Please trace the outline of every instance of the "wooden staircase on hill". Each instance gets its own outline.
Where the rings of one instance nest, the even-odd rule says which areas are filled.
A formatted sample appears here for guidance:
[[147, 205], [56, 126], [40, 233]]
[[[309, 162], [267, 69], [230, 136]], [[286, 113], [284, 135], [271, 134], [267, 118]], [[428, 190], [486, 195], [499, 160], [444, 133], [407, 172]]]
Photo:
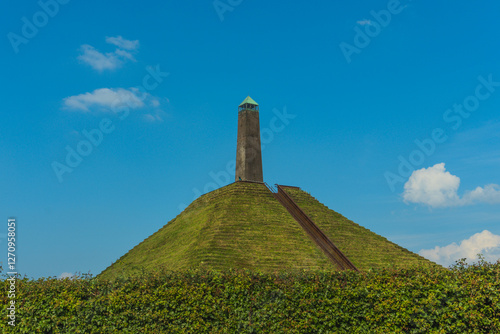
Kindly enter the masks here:
[[325, 254], [340, 270], [349, 270], [359, 271], [352, 263], [333, 243], [319, 228], [284, 190], [285, 186], [277, 185], [273, 187], [266, 183], [265, 184], [273, 195], [287, 210]]

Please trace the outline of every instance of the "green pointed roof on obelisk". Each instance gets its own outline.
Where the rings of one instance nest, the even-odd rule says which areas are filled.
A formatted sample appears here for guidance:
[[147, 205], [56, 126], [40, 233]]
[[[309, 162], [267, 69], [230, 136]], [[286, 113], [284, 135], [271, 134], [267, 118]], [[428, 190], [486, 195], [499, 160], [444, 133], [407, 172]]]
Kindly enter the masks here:
[[238, 106], [243, 106], [245, 104], [257, 105], [258, 107], [258, 103], [253, 100], [250, 96], [246, 96], [248, 97]]

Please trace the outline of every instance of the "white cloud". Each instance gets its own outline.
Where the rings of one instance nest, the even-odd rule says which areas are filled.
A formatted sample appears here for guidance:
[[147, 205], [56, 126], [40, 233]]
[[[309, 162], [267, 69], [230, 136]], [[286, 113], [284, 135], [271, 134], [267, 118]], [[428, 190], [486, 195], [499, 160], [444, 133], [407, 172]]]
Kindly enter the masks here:
[[82, 54], [78, 56], [78, 59], [85, 63], [89, 65], [93, 68], [99, 71], [108, 70], [112, 70], [117, 68], [121, 66], [123, 62], [115, 53], [108, 53], [104, 54], [100, 52], [93, 47], [89, 45], [82, 45], [80, 50]]
[[63, 272], [59, 277], [60, 279], [69, 278], [71, 279], [75, 277], [75, 274], [70, 273], [66, 272]]
[[129, 50], [134, 50], [138, 49], [139, 45], [139, 41], [138, 40], [134, 40], [134, 41], [124, 39], [121, 35], [116, 37], [106, 37], [106, 42], [110, 44], [112, 44], [122, 49]]
[[163, 122], [163, 118], [162, 115], [166, 114], [161, 110], [156, 109], [154, 113], [150, 113], [143, 115], [143, 119], [148, 122]]
[[471, 191], [466, 192], [463, 197], [462, 201], [466, 204], [473, 204], [477, 202], [483, 202], [493, 204], [500, 203], [500, 186], [495, 184], [490, 184], [483, 187], [478, 187]]
[[93, 91], [65, 98], [63, 101], [64, 106], [69, 109], [84, 111], [89, 111], [94, 108], [105, 109], [103, 110], [114, 111], [122, 107], [127, 107], [131, 109], [136, 109], [148, 106], [155, 107], [159, 105], [158, 99], [148, 93], [139, 91], [137, 88], [123, 89], [125, 88], [101, 88]]
[[403, 198], [406, 203], [418, 203], [434, 207], [444, 207], [470, 205], [481, 202], [493, 204], [500, 203], [500, 186], [493, 184], [488, 185], [483, 188], [479, 187], [472, 191], [466, 191], [462, 198], [457, 194], [460, 184], [460, 178], [446, 171], [445, 163], [440, 163], [430, 167], [414, 171], [404, 186]]
[[372, 24], [371, 20], [367, 19], [362, 20], [356, 22], [360, 25], [370, 25]]
[[456, 242], [443, 247], [436, 246], [434, 249], [422, 249], [419, 253], [419, 255], [444, 266], [452, 265], [457, 259], [466, 258], [469, 260], [477, 260], [477, 254], [483, 254], [487, 262], [497, 262], [500, 258], [500, 235], [496, 235], [487, 230], [485, 230], [480, 233], [475, 234], [469, 238], [461, 241], [459, 245]]
[[115, 54], [123, 58], [125, 58], [135, 62], [136, 60], [135, 58], [130, 52], [119, 49], [118, 48], [115, 52]]
[[155, 116], [151, 114], [145, 114], [143, 117], [145, 121], [150, 122], [162, 121], [162, 119], [158, 116], [157, 115]]
[[420, 203], [434, 207], [458, 205], [459, 199], [457, 193], [460, 183], [460, 178], [451, 174], [445, 170], [445, 163], [440, 163], [426, 169], [425, 168], [414, 171], [407, 182], [405, 183], [403, 197], [405, 202]]
[[133, 41], [127, 40], [120, 36], [117, 37], [106, 37], [106, 41], [108, 44], [112, 44], [118, 47], [114, 52], [102, 53], [92, 46], [87, 44], [81, 46], [80, 49], [81, 54], [78, 57], [79, 60], [89, 65], [93, 68], [99, 71], [108, 70], [113, 70], [123, 65], [125, 61], [129, 60], [132, 61], [136, 61], [134, 54], [140, 45], [138, 40]]

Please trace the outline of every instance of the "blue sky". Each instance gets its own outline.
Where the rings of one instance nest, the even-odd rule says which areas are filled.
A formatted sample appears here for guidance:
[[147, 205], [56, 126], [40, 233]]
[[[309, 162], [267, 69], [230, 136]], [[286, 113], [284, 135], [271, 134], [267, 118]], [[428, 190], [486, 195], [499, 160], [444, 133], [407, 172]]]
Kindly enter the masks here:
[[[490, 261], [500, 258], [500, 116], [499, 30], [496, 26], [500, 3], [478, 4], [472, 1], [384, 1], [337, 3], [322, 1], [313, 3], [234, 0], [200, 1], [111, 1], [44, 0], [18, 3], [10, 0], [1, 4], [1, 80], [0, 209], [2, 218], [17, 217], [17, 269], [30, 277], [53, 276], [78, 272], [97, 274], [173, 218], [199, 194], [232, 182], [236, 145], [237, 106], [248, 94], [260, 104], [265, 181], [299, 186], [336, 211], [392, 241], [445, 265], [461, 257], [471, 257], [482, 251]], [[6, 263], [7, 223], [0, 237], [2, 263]]]

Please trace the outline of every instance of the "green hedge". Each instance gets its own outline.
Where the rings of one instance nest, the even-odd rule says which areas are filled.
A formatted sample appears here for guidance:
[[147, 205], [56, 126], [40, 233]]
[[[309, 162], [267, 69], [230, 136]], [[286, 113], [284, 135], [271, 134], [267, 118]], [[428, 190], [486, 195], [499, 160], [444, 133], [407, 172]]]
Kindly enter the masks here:
[[[16, 316], [16, 328], [7, 325], [7, 307], [9, 299], [6, 293], [2, 294], [2, 318], [0, 328], [3, 333], [224, 333], [500, 333], [500, 262], [492, 264], [482, 261], [468, 266], [462, 261], [450, 269], [418, 268], [357, 273], [353, 272], [311, 272], [266, 274], [240, 270], [231, 270], [223, 272], [197, 270], [182, 272], [144, 274], [139, 277], [109, 281], [85, 276], [74, 279], [45, 278], [37, 280], [19, 279], [17, 283]], [[1, 279], [2, 291], [9, 291], [9, 282]]]

